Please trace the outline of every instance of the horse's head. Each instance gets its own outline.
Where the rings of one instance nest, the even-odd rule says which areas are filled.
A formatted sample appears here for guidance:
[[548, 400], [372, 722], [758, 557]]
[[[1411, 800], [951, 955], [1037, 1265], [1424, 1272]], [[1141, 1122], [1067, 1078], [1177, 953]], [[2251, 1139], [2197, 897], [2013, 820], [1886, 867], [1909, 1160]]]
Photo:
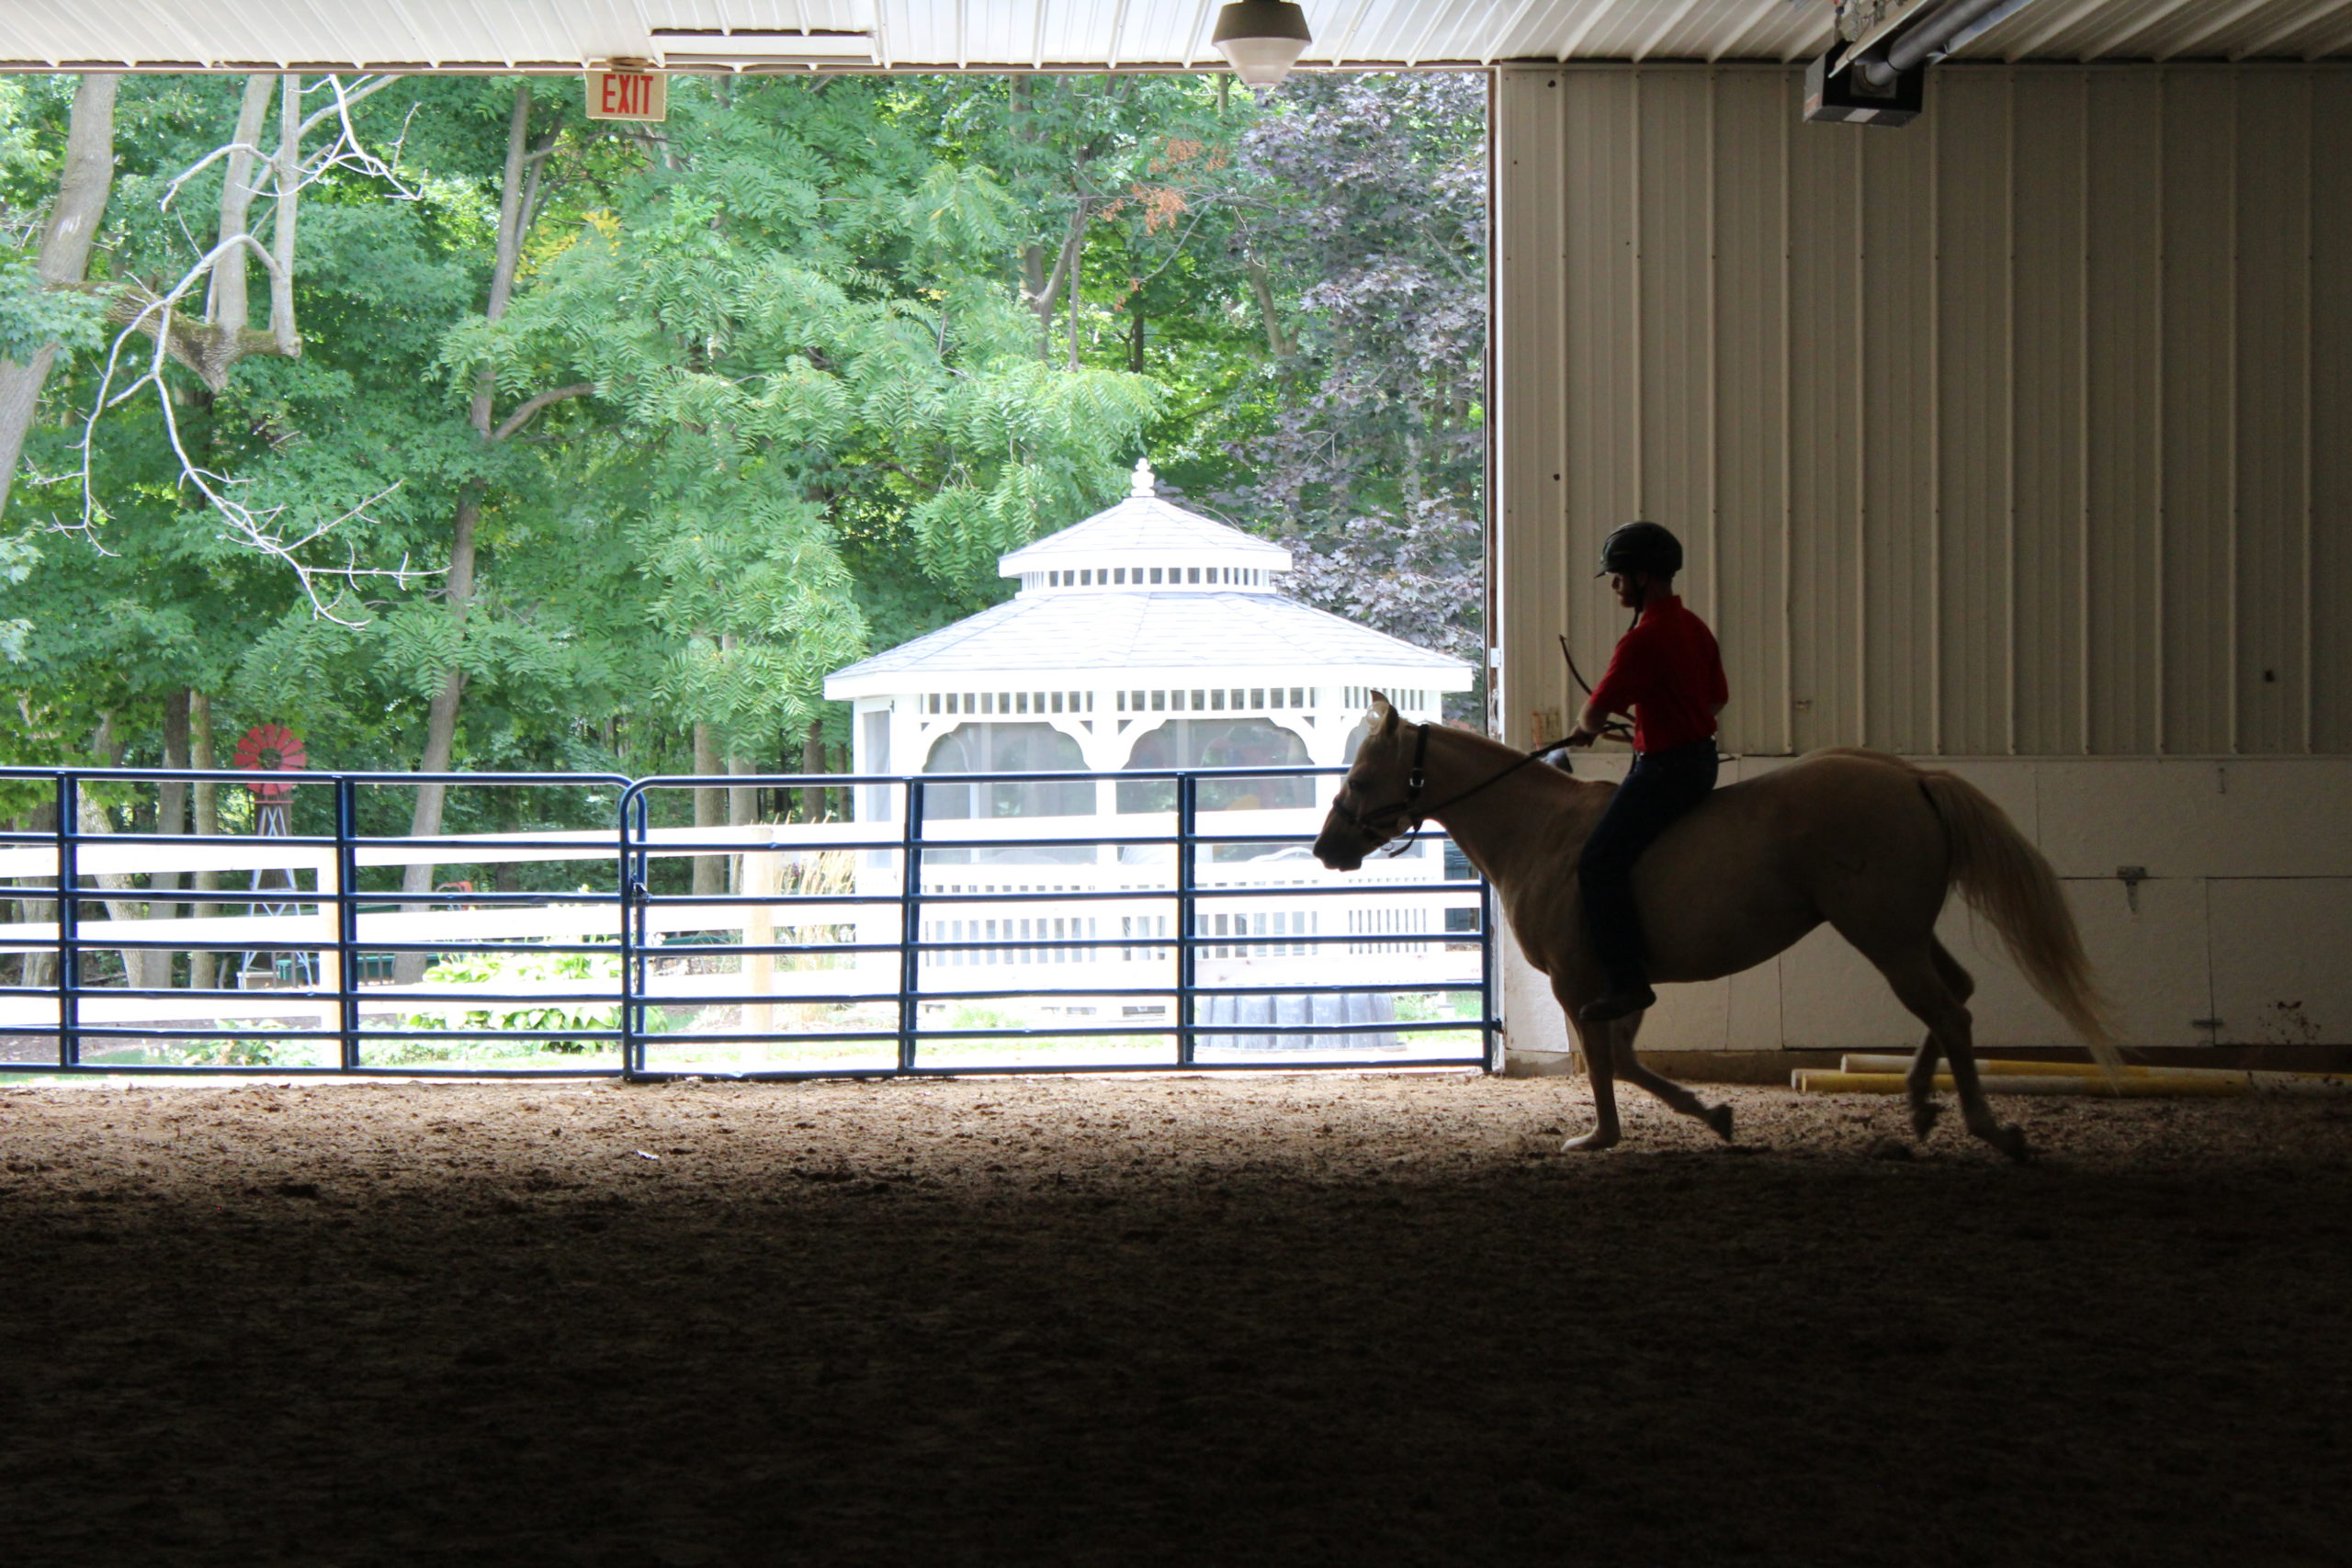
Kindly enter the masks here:
[[1317, 859], [1329, 869], [1351, 872], [1360, 867], [1366, 855], [1392, 840], [1411, 823], [1411, 805], [1419, 793], [1419, 780], [1410, 777], [1416, 765], [1407, 725], [1383, 693], [1372, 693], [1368, 732], [1333, 802], [1312, 850]]

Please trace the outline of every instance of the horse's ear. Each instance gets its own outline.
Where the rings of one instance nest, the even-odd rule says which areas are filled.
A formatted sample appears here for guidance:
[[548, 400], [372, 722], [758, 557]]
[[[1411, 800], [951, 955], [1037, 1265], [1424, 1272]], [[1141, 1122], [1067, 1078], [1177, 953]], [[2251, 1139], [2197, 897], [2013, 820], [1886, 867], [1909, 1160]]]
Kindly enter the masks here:
[[1401, 717], [1384, 693], [1375, 690], [1371, 693], [1370, 714], [1375, 732], [1385, 734], [1394, 731], [1398, 726]]

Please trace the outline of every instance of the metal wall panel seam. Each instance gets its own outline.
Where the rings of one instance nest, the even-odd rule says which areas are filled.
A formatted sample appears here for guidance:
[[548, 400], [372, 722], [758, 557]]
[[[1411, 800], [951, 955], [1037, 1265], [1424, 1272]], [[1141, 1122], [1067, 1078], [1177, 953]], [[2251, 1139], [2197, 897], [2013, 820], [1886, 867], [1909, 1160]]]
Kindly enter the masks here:
[[2153, 690], [2152, 723], [2154, 755], [2165, 756], [2168, 748], [2167, 642], [2169, 632], [2165, 588], [2167, 510], [2165, 479], [2165, 374], [2167, 325], [2165, 307], [2168, 259], [2165, 228], [2167, 163], [2164, 135], [2169, 73], [2159, 70], [2156, 77], [2154, 122], [2151, 129], [2154, 161], [2152, 231], [2154, 276], [2152, 299], [2151, 369], [2152, 556], [2154, 564], [2151, 581]]
[[2079, 479], [2077, 514], [2077, 566], [2075, 633], [2077, 645], [2077, 755], [2092, 753], [2092, 649], [2090, 589], [2092, 571], [2091, 537], [2092, 456], [2091, 418], [2091, 223], [2088, 206], [2092, 184], [2090, 85], [2087, 72], [2080, 75], [2077, 95], [2080, 153], [2078, 184], [2084, 204], [2077, 253], [2079, 304], [2076, 324], [2076, 348], [2078, 366], [2075, 446]]
[[1942, 282], [1941, 274], [1943, 127], [1946, 116], [1930, 115], [1928, 173], [1929, 273], [1927, 356], [1931, 391], [1928, 424], [1929, 508], [1929, 589], [1928, 607], [1931, 700], [1929, 716], [1930, 750], [1939, 756], [1944, 752], [1943, 619], [1943, 526], [1941, 381], [1942, 339]]
[[1504, 127], [1513, 107], [1511, 73], [1489, 72], [1488, 170], [1489, 272], [1488, 389], [1489, 437], [1487, 444], [1487, 513], [1486, 593], [1488, 614], [1483, 635], [1488, 733], [1509, 744], [1503, 677], [1510, 617], [1500, 598], [1510, 531], [1506, 527], [1513, 498], [1507, 459], [1512, 454], [1502, 394], [1507, 372], [1505, 333], [1515, 322], [1506, 294], [1506, 278], [1512, 274], [1515, 250], [1506, 221], [1510, 211], [1503, 196], [1513, 143]]
[[2019, 590], [2017, 553], [2017, 345], [2016, 73], [2005, 71], [2004, 97], [2007, 135], [2004, 143], [2003, 231], [2006, 280], [2003, 300], [2005, 365], [2002, 432], [2005, 602], [2003, 606], [2004, 711], [2005, 754], [2018, 755], [2018, 672], [2017, 610]]
[[[2313, 405], [2313, 421], [2326, 413], [2339, 438], [2313, 444], [2315, 506], [2318, 484], [2325, 484], [2334, 526], [2312, 536], [2316, 568], [2324, 581], [2313, 584], [2314, 604], [2331, 596], [2339, 604], [2352, 598], [2346, 577], [2347, 475], [2352, 469], [2341, 435], [2346, 428], [2346, 392], [2352, 389], [2352, 180], [2341, 157], [2322, 158], [2312, 151], [2314, 212], [2326, 215], [2327, 223], [2312, 229], [2312, 274], [2332, 286], [2312, 290], [2315, 309], [2324, 304], [2326, 313], [2318, 347], [2325, 347], [2324, 367], [2314, 354], [2314, 390], [2325, 406]], [[2327, 684], [2324, 703], [2315, 694], [2319, 742], [2341, 755], [2352, 743], [2346, 721], [2352, 657], [2347, 657], [2344, 616], [2332, 615], [2323, 640], [2318, 619], [2310, 620], [2315, 676], [2324, 674]], [[2329, 89], [2324, 96], [2335, 118], [2313, 115], [2313, 127], [2342, 124], [2352, 116], [2352, 74], [2332, 72], [2316, 79]], [[2326, 196], [2319, 192], [2323, 174], [2329, 185]]]
[[[1504, 541], [1500, 523], [1506, 503], [1499, 468], [1498, 343], [1494, 325], [1501, 319], [1500, 276], [1507, 250], [1498, 207], [1502, 164], [1499, 127], [1501, 81], [1490, 69], [1487, 76], [1486, 155], [1488, 174], [1485, 207], [1488, 243], [1485, 298], [1487, 323], [1481, 390], [1488, 423], [1482, 464], [1484, 488], [1480, 594], [1483, 612], [1480, 640], [1485, 694], [1482, 733], [1509, 744], [1498, 706], [1503, 616], [1498, 598], [1497, 565]], [[1200, 0], [1193, 37], [1196, 45], [1200, 20], [1205, 17], [1207, 0]], [[1481, 914], [1482, 922], [1492, 925], [1492, 901]]]
[[1501, 583], [1504, 600], [1487, 630], [1489, 704], [1502, 718], [1501, 738], [1510, 739], [1510, 715], [1516, 701], [1520, 602], [1525, 595], [1510, 592], [1521, 572], [1518, 540], [1537, 535], [1533, 522], [1519, 515], [1525, 504], [1520, 419], [1539, 401], [1532, 391], [1522, 401], [1518, 343], [1530, 329], [1520, 321], [1529, 275], [1542, 270], [1526, 265], [1523, 212], [1530, 181], [1519, 171], [1526, 137], [1519, 73], [1505, 71], [1495, 74], [1493, 121], [1495, 144], [1489, 200], [1494, 210], [1493, 249], [1498, 258], [1492, 285], [1496, 305], [1490, 326], [1490, 356], [1500, 394], [1493, 407], [1494, 503], [1499, 518], [1490, 570]]
[[1719, 157], [1716, 136], [1718, 78], [1711, 67], [1706, 76], [1704, 136], [1707, 308], [1705, 330], [1705, 399], [1708, 497], [1706, 534], [1708, 567], [1707, 621], [1721, 636], [1722, 558], [1720, 546], [1721, 476], [1720, 425], [1717, 399], [1720, 377], [1718, 346], [1719, 293], [1717, 216], [1717, 167]]
[[1792, 73], [1782, 73], [1782, 110], [1779, 116], [1780, 217], [1780, 372], [1783, 429], [1781, 445], [1780, 552], [1781, 582], [1780, 637], [1781, 674], [1778, 706], [1783, 754], [1793, 754], [1796, 749], [1794, 709], [1794, 632], [1795, 597], [1792, 538], [1794, 468], [1795, 464], [1792, 351], [1792, 192], [1791, 142], [1800, 85]]
[[[1508, 247], [1498, 288], [1504, 300], [1494, 350], [1503, 393], [1498, 403], [1503, 536], [1498, 560], [1500, 614], [1491, 639], [1503, 657], [1497, 694], [1499, 733], [1513, 738], [1563, 677], [1542, 657], [1546, 629], [1558, 623], [1565, 604], [1563, 478], [1574, 456], [1566, 451], [1565, 382], [1566, 310], [1565, 93], [1557, 72], [1536, 73], [1500, 73], [1494, 118], [1506, 149], [1497, 162], [1498, 199], [1504, 216], [1498, 231]], [[1548, 489], [1542, 479], [1551, 461], [1563, 464]]]
[[[2212, 925], [2211, 901], [2211, 876], [2198, 877], [2201, 924], [2205, 938], [2206, 981], [2208, 998], [2203, 1017], [2210, 1020], [2217, 1018], [2217, 987], [2212, 952]], [[2206, 1043], [2219, 1043], [2223, 1025], [2210, 1029]]]
[[2238, 689], [2241, 677], [2239, 641], [2240, 559], [2245, 525], [2240, 498], [2240, 382], [2243, 344], [2239, 293], [2243, 220], [2235, 186], [2242, 152], [2242, 121], [2245, 113], [2238, 73], [2233, 67], [2227, 73], [2230, 85], [2229, 146], [2226, 164], [2232, 187], [2228, 209], [2229, 238], [2228, 273], [2224, 297], [2229, 320], [2224, 336], [2229, 357], [2226, 379], [2225, 491], [2228, 499], [2227, 581], [2225, 605], [2226, 682], [2224, 686], [2228, 751], [2234, 755], [2244, 750]]
[[2302, 348], [2300, 446], [2301, 478], [2301, 516], [2300, 577], [2302, 608], [2301, 647], [2301, 750], [2307, 756], [2315, 750], [2314, 643], [2313, 618], [2318, 610], [2312, 583], [2316, 566], [2313, 541], [2314, 491], [2313, 414], [2315, 404], [2314, 295], [2322, 281], [2316, 266], [2317, 228], [2316, 194], [2320, 180], [2309, 130], [2319, 122], [2319, 107], [2309, 74], [2301, 81], [2305, 98], [2305, 132], [2299, 148], [2303, 164], [2302, 313], [2299, 341]]
[[[1569, 229], [1566, 180], [1571, 162], [1566, 138], [1569, 122], [1568, 77], [1555, 73], [1546, 97], [1549, 145], [1555, 150], [1558, 177], [1551, 183], [1547, 220], [1553, 265], [1549, 307], [1555, 315], [1558, 352], [1545, 371], [1554, 458], [1561, 464], [1547, 494], [1551, 549], [1549, 558], [1557, 564], [1542, 578], [1550, 609], [1549, 625], [1562, 630], [1569, 630], [1566, 567], [1572, 537], [1568, 527], [1571, 466], [1578, 457], [1570, 448], [1570, 407], [1564, 375], [1570, 362], [1570, 339], [1576, 323], [1569, 309]], [[1568, 681], [1564, 670], [1552, 666], [1539, 642], [1530, 653], [1548, 673], [1546, 685], [1563, 694], [1562, 719], [1566, 726]]]
[[1855, 338], [1852, 367], [1855, 417], [1853, 449], [1854, 513], [1852, 517], [1854, 616], [1852, 735], [1865, 747], [1873, 739], [1870, 724], [1868, 494], [1871, 388], [1868, 373], [1868, 255], [1867, 234], [1868, 192], [1864, 137], [1851, 136], [1853, 174], [1853, 213], [1852, 223]]
[[1645, 199], [1645, 132], [1643, 116], [1643, 73], [1638, 66], [1632, 71], [1628, 109], [1631, 135], [1632, 176], [1630, 186], [1632, 328], [1631, 374], [1633, 510], [1636, 518], [1648, 516], [1646, 484], [1645, 323], [1644, 279]]

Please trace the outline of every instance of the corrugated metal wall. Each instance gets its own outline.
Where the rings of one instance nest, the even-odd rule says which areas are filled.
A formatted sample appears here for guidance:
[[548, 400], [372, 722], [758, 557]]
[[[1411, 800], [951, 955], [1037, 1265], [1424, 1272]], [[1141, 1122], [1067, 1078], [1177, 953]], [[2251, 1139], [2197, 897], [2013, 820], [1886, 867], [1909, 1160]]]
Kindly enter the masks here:
[[1725, 744], [1753, 753], [1860, 743], [1912, 754], [2352, 754], [2352, 71], [2339, 66], [1945, 67], [1933, 73], [1928, 115], [1901, 131], [1800, 122], [1801, 75], [1779, 66], [1504, 69], [1496, 98], [1499, 722], [1514, 741], [1573, 705], [1554, 636], [1565, 628], [1591, 674], [1623, 624], [1589, 565], [1606, 529], [1638, 514], [1669, 524], [1692, 546], [1686, 592], [1720, 631], [1735, 691]]

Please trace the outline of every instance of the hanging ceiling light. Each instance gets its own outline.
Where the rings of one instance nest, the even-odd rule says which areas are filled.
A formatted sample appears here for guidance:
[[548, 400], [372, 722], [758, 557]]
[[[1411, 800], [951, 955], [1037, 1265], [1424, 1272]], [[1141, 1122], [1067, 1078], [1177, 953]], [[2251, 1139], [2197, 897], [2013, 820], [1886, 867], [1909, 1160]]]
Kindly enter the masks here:
[[1244, 83], [1255, 87], [1278, 85], [1312, 39], [1304, 11], [1294, 0], [1233, 0], [1220, 9], [1211, 41]]

